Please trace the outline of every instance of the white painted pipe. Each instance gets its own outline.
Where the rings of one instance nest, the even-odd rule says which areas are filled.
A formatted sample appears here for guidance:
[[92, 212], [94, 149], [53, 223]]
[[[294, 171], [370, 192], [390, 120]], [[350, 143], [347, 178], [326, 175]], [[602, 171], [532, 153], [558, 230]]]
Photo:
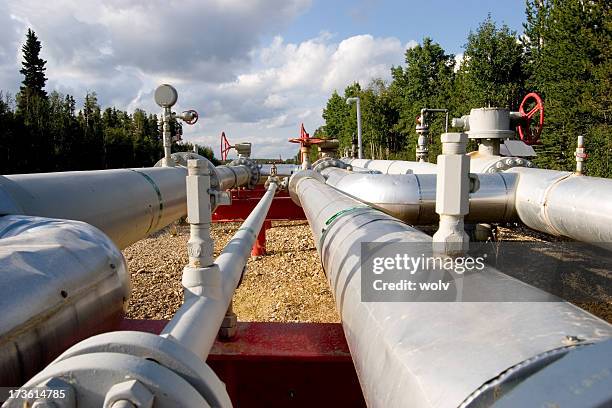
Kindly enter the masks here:
[[[266, 192], [259, 202], [237, 232], [228, 243], [215, 262], [222, 273], [218, 288], [203, 288], [202, 292], [207, 296], [192, 296], [184, 303], [164, 329], [161, 335], [173, 338], [200, 357], [205, 360], [214, 342], [235, 290], [239, 282], [250, 255], [251, 250], [268, 212], [277, 188], [276, 182], [271, 182]], [[194, 287], [189, 289], [194, 291]]]

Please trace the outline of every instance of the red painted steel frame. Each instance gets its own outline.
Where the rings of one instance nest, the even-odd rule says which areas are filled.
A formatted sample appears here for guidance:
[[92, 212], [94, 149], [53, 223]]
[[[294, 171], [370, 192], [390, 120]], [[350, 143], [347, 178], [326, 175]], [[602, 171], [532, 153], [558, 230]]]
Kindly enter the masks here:
[[[251, 252], [251, 256], [261, 256], [266, 254], [266, 230], [272, 227], [271, 220], [306, 220], [303, 210], [293, 202], [286, 191], [280, 191], [275, 196], [273, 200], [269, 211]], [[219, 206], [212, 215], [213, 222], [231, 222], [245, 220], [255, 207], [265, 192], [264, 185], [258, 185], [254, 190], [231, 190], [232, 198], [232, 204], [228, 206]]]
[[[232, 341], [218, 341], [214, 344], [207, 362], [225, 384], [235, 407], [366, 407], [342, 329], [341, 324], [246, 322], [239, 322], [237, 334]], [[126, 320], [122, 324], [121, 330], [145, 331], [158, 334], [168, 321], [161, 320]]]
[[[254, 190], [231, 190], [232, 200], [232, 204], [228, 206], [219, 206], [212, 215], [213, 222], [232, 222], [245, 220], [257, 204], [265, 192], [264, 185], [258, 185]], [[280, 191], [275, 195], [266, 219], [270, 221], [277, 220], [305, 220], [306, 218], [302, 209], [293, 202], [286, 191]]]

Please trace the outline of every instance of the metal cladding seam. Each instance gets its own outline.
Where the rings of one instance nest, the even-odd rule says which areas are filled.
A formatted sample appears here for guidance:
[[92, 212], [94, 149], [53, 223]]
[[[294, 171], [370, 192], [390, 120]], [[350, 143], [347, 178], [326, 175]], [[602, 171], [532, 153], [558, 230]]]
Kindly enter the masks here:
[[290, 180], [291, 197], [301, 204], [311, 227], [318, 252], [340, 315], [347, 340], [367, 404], [372, 407], [457, 407], [484, 384], [496, 378], [507, 369], [547, 351], [562, 347], [567, 336], [577, 336], [586, 342], [606, 340], [612, 336], [612, 326], [579, 308], [490, 268], [484, 273], [465, 276], [463, 287], [474, 292], [490, 292], [500, 297], [518, 290], [523, 291], [539, 302], [363, 302], [361, 294], [361, 244], [365, 242], [392, 243], [432, 243], [429, 236], [326, 185], [319, 174], [301, 171]]

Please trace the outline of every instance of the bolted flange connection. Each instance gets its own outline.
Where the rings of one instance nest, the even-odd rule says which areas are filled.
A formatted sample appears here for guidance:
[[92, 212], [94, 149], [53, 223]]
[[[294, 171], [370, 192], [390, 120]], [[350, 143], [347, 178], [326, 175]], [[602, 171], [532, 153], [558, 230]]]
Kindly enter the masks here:
[[323, 169], [331, 167], [335, 167], [343, 169], [348, 169], [349, 171], [353, 167], [339, 159], [334, 158], [330, 157], [325, 157], [320, 159], [319, 159], [312, 164], [312, 170], [320, 173]]
[[[170, 335], [166, 337], [144, 332], [119, 331], [106, 333], [91, 337], [71, 347], [23, 386], [29, 388], [41, 388], [60, 391], [65, 390], [64, 394], [51, 401], [59, 408], [80, 407], [151, 407], [150, 402], [154, 401], [155, 407], [200, 406], [231, 407], [231, 402], [224, 385], [208, 365], [195, 354], [176, 341]], [[16, 408], [26, 406], [23, 400], [8, 400], [4, 407]]]
[[103, 407], [106, 408], [123, 408], [121, 407], [150, 408], [153, 406], [154, 395], [141, 382], [134, 380], [129, 380], [127, 381], [115, 384], [110, 388], [106, 394]]
[[437, 157], [438, 173], [436, 185], [436, 211], [440, 216], [439, 228], [433, 237], [433, 246], [434, 252], [451, 256], [459, 255], [467, 251], [469, 244], [469, 238], [464, 229], [464, 217], [469, 211], [469, 203], [470, 183], [475, 189], [477, 184], [474, 180], [471, 184], [469, 170], [470, 164], [470, 157], [466, 155], [466, 148], [468, 140], [468, 135], [464, 133], [443, 133], [442, 138], [442, 154]]
[[231, 162], [228, 166], [236, 166], [243, 165], [249, 168], [251, 174], [247, 188], [252, 189], [258, 184], [261, 175], [259, 167], [255, 161], [246, 157], [239, 157]]

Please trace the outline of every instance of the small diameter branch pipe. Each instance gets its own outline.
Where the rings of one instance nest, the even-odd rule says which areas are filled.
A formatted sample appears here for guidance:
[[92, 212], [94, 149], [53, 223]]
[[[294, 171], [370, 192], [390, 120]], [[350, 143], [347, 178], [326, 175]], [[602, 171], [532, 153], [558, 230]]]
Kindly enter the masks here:
[[172, 118], [172, 112], [170, 107], [164, 107], [164, 111], [162, 115], [163, 146], [164, 152], [164, 156], [162, 160], [162, 167], [174, 167], [175, 163], [171, 156], [171, 150], [172, 140], [170, 128], [170, 122]]
[[243, 274], [252, 247], [263, 224], [277, 189], [277, 182], [271, 182], [264, 195], [237, 232], [228, 243], [215, 262], [218, 272], [207, 278], [206, 286], [188, 288], [191, 294], [164, 329], [160, 335], [172, 338], [205, 360], [213, 344], [231, 301], [234, 292]]

